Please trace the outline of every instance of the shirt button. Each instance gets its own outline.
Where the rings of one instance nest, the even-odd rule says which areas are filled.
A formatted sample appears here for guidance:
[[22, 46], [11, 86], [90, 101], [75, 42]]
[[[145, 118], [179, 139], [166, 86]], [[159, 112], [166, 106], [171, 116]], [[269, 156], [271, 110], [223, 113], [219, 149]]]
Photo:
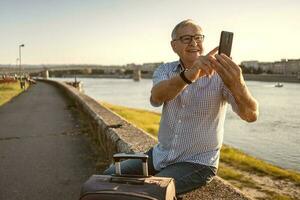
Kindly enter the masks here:
[[181, 120], [178, 120], [178, 123], [181, 123]]
[[188, 93], [188, 90], [186, 88], [185, 93]]

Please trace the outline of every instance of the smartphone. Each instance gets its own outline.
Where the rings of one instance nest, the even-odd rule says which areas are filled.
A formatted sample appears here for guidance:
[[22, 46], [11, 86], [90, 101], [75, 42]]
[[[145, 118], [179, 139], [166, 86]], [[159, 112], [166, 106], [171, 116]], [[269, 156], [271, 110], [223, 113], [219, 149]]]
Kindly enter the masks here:
[[222, 31], [221, 34], [218, 53], [219, 54], [223, 53], [229, 57], [230, 57], [232, 45], [233, 39], [233, 32]]

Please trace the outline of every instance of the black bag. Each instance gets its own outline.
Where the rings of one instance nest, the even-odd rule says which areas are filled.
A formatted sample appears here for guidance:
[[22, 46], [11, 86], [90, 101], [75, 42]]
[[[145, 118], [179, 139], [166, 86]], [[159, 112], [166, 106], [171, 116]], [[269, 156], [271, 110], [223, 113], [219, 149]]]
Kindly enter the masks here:
[[[116, 175], [93, 175], [84, 183], [82, 187], [80, 200], [119, 200], [117, 199], [127, 200], [176, 200], [176, 196], [174, 180], [172, 178], [148, 176], [148, 167], [147, 163], [148, 155], [141, 153], [128, 154], [120, 153], [113, 156], [116, 168]], [[120, 160], [123, 159], [141, 159], [143, 162], [143, 176], [139, 175], [121, 175]]]

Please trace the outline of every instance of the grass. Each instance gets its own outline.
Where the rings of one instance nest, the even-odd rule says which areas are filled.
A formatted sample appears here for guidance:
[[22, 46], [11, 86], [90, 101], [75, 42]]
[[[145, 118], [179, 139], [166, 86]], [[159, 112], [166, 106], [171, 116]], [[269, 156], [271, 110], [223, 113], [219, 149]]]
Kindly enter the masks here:
[[153, 112], [140, 109], [130, 108], [125, 107], [121, 106], [113, 105], [110, 104], [105, 102], [101, 102], [102, 105], [117, 113], [128, 121], [134, 124], [138, 127], [149, 133], [154, 136], [157, 137], [158, 128], [159, 128], [160, 117], [160, 113]]
[[[243, 171], [247, 171], [251, 173], [255, 173], [259, 175], [266, 175], [271, 177], [275, 179], [286, 179], [291, 181], [300, 186], [300, 173], [288, 170], [277, 167], [248, 155], [234, 148], [230, 147], [224, 144], [221, 151], [220, 165], [219, 172], [219, 176], [225, 179], [232, 179], [239, 180], [250, 186], [254, 184], [248, 179], [243, 179], [243, 176], [230, 168], [222, 166], [222, 163], [226, 163], [228, 165]], [[101, 104], [120, 115], [130, 122], [134, 124], [138, 127], [142, 129], [156, 137], [158, 130], [160, 118], [160, 114], [155, 112], [148, 111], [140, 109], [129, 108], [121, 106], [112, 105], [107, 103], [101, 103]]]
[[297, 184], [298, 185], [300, 185], [300, 174], [296, 172], [290, 170], [286, 170], [276, 166], [274, 166], [263, 161], [255, 158], [244, 153], [234, 148], [224, 145], [221, 152], [221, 161], [230, 165], [249, 172], [254, 172], [261, 175], [268, 175], [276, 179], [287, 179]]
[[265, 193], [269, 195], [265, 198], [259, 198], [257, 199], [266, 200], [295, 200], [295, 199], [287, 195], [278, 194], [278, 193], [268, 190], [261, 190]]
[[257, 186], [256, 182], [252, 180], [252, 179], [245, 176], [240, 172], [231, 167], [226, 166], [222, 163], [220, 163], [218, 171], [218, 176], [219, 176], [226, 180], [231, 180], [235, 181], [234, 184], [236, 186], [241, 189], [244, 187], [252, 188], [257, 189], [262, 189], [258, 186]]
[[23, 91], [21, 90], [20, 86], [20, 83], [18, 82], [14, 83], [6, 83], [0, 84], [0, 106], [6, 103], [12, 99], [12, 98], [16, 96]]

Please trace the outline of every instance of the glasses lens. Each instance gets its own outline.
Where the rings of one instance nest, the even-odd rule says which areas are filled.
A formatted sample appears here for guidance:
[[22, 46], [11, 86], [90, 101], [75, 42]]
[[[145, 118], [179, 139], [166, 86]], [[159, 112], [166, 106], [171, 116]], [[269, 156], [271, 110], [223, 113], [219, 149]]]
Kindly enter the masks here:
[[196, 43], [200, 43], [203, 42], [204, 38], [204, 35], [193, 35], [195, 36], [189, 35], [183, 35], [185, 36], [181, 36], [180, 39], [182, 43], [186, 44], [190, 44], [192, 40], [193, 39], [194, 39]]
[[181, 39], [182, 43], [187, 44], [189, 44], [191, 42], [192, 38], [192, 36], [186, 35], [187, 36], [182, 36]]
[[203, 35], [195, 35], [194, 38], [197, 43], [199, 43], [203, 41], [204, 37]]

